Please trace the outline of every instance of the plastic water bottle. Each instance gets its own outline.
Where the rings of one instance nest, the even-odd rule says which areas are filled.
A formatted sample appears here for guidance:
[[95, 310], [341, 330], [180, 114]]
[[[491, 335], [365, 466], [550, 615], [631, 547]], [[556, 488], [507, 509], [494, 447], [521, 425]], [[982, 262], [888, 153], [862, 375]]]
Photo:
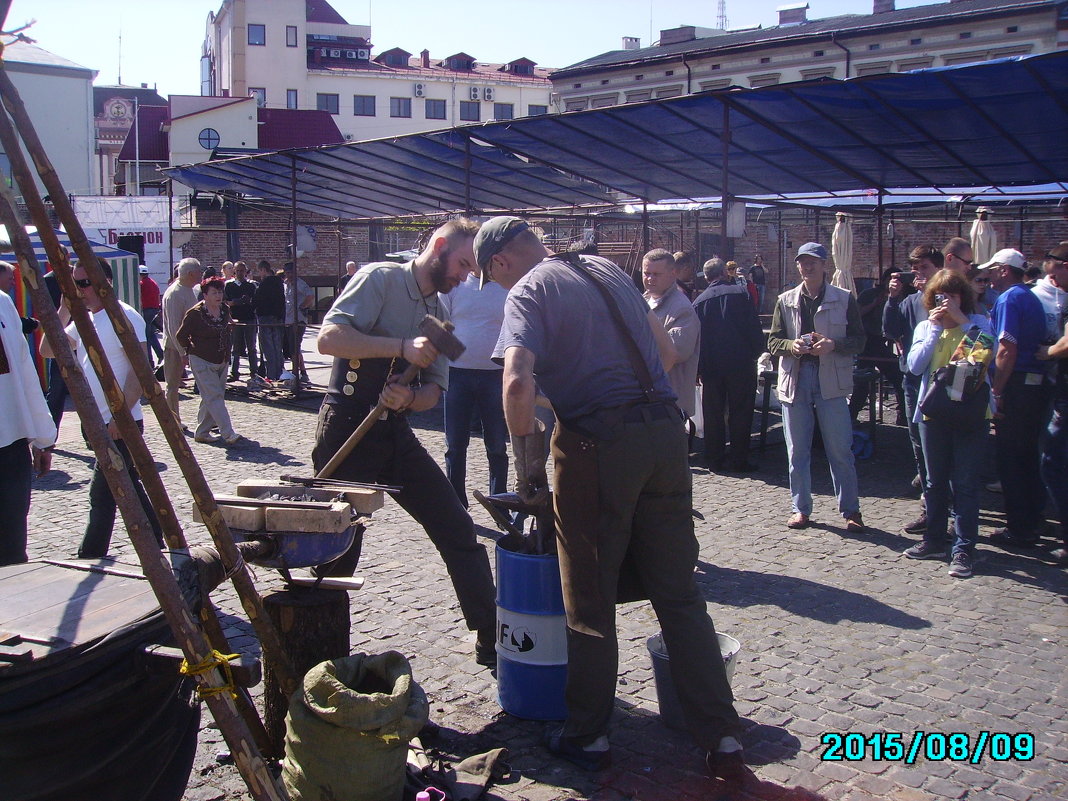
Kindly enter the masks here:
[[429, 792], [424, 790], [417, 793], [416, 797], [416, 801], [431, 801], [431, 798]]

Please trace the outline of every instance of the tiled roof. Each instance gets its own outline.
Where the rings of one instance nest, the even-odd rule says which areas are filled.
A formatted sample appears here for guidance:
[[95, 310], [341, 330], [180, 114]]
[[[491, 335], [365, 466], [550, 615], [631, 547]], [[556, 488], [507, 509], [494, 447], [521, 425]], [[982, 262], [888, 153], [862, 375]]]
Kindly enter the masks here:
[[812, 20], [804, 23], [736, 31], [666, 45], [630, 50], [611, 51], [554, 71], [552, 75], [556, 78], [660, 58], [716, 51], [733, 47], [768, 45], [815, 36], [826, 36], [835, 32], [842, 34], [858, 34], [868, 29], [882, 29], [892, 25], [916, 26], [922, 24], [940, 23], [972, 16], [1003, 15], [1032, 10], [1052, 9], [1063, 0], [958, 0], [874, 14], [851, 14]]
[[309, 22], [348, 25], [347, 21], [333, 8], [327, 0], [306, 0], [306, 21]]
[[258, 149], [271, 151], [299, 147], [307, 147], [328, 144], [337, 144], [345, 141], [331, 114], [326, 111], [258, 108]]
[[[141, 161], [169, 162], [169, 138], [163, 130], [163, 124], [169, 119], [169, 108], [165, 106], [139, 106], [137, 116], [137, 124], [132, 126], [117, 158], [121, 161], [133, 161], [139, 157]], [[140, 141], [139, 153], [137, 146], [138, 137]]]
[[420, 56], [411, 56], [408, 67], [392, 67], [373, 61], [362, 63], [359, 67], [345, 66], [346, 67], [324, 65], [316, 67], [309, 66], [309, 71], [344, 74], [357, 73], [372, 73], [385, 74], [394, 73], [417, 80], [449, 79], [481, 76], [488, 80], [500, 81], [506, 78], [511, 81], [525, 82], [548, 85], [550, 70], [536, 67], [533, 75], [518, 75], [503, 69], [506, 65], [498, 63], [486, 63], [476, 62], [474, 70], [451, 70], [432, 61], [430, 67], [422, 67]]

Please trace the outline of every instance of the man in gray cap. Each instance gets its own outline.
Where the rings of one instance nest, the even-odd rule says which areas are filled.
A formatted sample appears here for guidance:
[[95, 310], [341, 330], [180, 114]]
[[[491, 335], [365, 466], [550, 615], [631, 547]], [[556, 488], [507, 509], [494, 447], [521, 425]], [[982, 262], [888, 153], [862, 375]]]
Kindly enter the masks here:
[[786, 525], [798, 530], [808, 526], [812, 512], [810, 461], [815, 419], [818, 419], [840, 511], [848, 531], [858, 533], [865, 530], [860, 513], [857, 480], [852, 449], [852, 427], [846, 398], [853, 389], [853, 356], [863, 349], [866, 337], [856, 300], [849, 291], [830, 285], [826, 278], [827, 249], [822, 245], [811, 241], [799, 247], [795, 261], [802, 283], [779, 296], [774, 312], [768, 343], [769, 352], [780, 357], [778, 388], [788, 452], [793, 513]]
[[[551, 401], [558, 421], [552, 437], [555, 509], [564, 603], [567, 619], [568, 669], [565, 693], [568, 716], [566, 722], [545, 732], [548, 750], [590, 771], [609, 765], [608, 724], [613, 710], [618, 664], [615, 619], [616, 601], [649, 597], [658, 616], [688, 728], [708, 754], [707, 764], [716, 775], [740, 779], [744, 774], [738, 720], [713, 624], [693, 574], [699, 547], [693, 533], [691, 477], [687, 460], [687, 438], [661, 356], [673, 352], [667, 334], [625, 273], [606, 259], [569, 253], [552, 256], [523, 219], [497, 216], [482, 225], [473, 245], [483, 282], [493, 279], [509, 290], [501, 334], [493, 358], [503, 361], [505, 413], [515, 453], [517, 492], [530, 503], [547, 501], [544, 434], [534, 415], [535, 384]], [[620, 577], [631, 577], [635, 586], [620, 585]]]

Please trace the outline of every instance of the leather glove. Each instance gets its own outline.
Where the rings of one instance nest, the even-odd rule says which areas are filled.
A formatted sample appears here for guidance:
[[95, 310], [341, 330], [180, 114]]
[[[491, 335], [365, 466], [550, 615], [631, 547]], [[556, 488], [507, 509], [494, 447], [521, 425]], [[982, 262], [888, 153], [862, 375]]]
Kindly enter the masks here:
[[544, 423], [535, 419], [535, 431], [527, 435], [511, 437], [515, 472], [515, 491], [524, 502], [533, 505], [543, 505], [549, 500], [549, 491], [546, 471], [547, 451]]

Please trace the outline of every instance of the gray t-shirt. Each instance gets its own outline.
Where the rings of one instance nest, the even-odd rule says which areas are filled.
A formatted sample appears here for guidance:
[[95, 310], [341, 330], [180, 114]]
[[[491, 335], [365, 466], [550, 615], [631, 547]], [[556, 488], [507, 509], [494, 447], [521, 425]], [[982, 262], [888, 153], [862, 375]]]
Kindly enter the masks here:
[[[599, 289], [560, 258], [550, 258], [538, 264], [511, 289], [506, 300], [504, 321], [493, 359], [502, 360], [508, 347], [519, 346], [534, 352], [534, 373], [540, 391], [545, 394], [562, 420], [573, 420], [597, 410], [642, 400], [643, 394], [622, 337]], [[583, 263], [605, 279], [645, 360], [658, 395], [667, 401], [676, 398], [667, 379], [648, 319], [648, 306], [630, 278], [611, 262], [595, 257], [583, 257]]]
[[[427, 313], [443, 321], [448, 318], [435, 293], [423, 298], [412, 272], [412, 263], [402, 264], [382, 262], [366, 265], [353, 275], [324, 318], [323, 324], [348, 325], [368, 335], [401, 338], [412, 338], [420, 336], [418, 327]], [[432, 382], [447, 390], [448, 386], [448, 365], [446, 357], [442, 355], [420, 373], [423, 383]]]

